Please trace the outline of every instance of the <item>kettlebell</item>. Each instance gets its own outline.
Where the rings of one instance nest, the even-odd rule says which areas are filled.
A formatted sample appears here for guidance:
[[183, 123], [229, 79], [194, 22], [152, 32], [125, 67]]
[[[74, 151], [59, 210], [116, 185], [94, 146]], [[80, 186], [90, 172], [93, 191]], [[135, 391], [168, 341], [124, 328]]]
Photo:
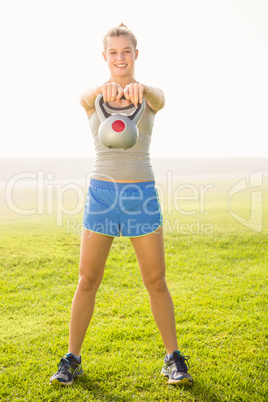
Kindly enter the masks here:
[[[101, 122], [98, 132], [99, 138], [102, 144], [108, 148], [123, 149], [127, 150], [128, 149], [135, 145], [139, 135], [139, 131], [137, 125], [145, 109], [145, 103], [144, 99], [141, 104], [140, 102], [131, 115], [128, 116], [119, 112], [110, 114], [105, 109], [103, 105], [103, 94], [100, 94], [96, 99], [95, 104], [96, 110], [99, 118]], [[125, 99], [123, 96], [121, 99]]]

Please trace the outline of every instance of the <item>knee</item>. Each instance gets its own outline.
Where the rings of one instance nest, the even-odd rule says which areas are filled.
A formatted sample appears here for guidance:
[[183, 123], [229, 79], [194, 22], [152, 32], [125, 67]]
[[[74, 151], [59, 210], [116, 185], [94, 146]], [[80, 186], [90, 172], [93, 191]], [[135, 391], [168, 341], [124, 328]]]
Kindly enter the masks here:
[[93, 273], [88, 272], [86, 273], [80, 273], [79, 277], [79, 281], [78, 286], [80, 290], [85, 291], [92, 292], [96, 293], [99, 287], [101, 282], [101, 278], [97, 275]]
[[167, 289], [166, 280], [165, 282], [165, 277], [153, 276], [152, 276], [143, 281], [145, 285], [145, 286], [150, 294], [152, 293], [156, 293], [165, 292]]
[[79, 281], [78, 286], [80, 290], [85, 291], [92, 292], [96, 293], [99, 287], [100, 283], [93, 277], [83, 275], [79, 277]]

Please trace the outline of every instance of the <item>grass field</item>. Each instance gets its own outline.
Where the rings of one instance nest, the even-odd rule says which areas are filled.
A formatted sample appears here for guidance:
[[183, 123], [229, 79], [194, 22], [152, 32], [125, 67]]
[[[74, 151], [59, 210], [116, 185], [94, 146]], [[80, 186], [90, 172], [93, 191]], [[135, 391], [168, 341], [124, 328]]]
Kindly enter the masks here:
[[[61, 226], [56, 226], [55, 213], [29, 216], [19, 216], [11, 212], [2, 202], [0, 257], [1, 261], [0, 370], [0, 400], [7, 401], [113, 401], [119, 402], [140, 401], [249, 401], [268, 401], [268, 321], [267, 317], [268, 215], [267, 192], [263, 192], [262, 230], [255, 231], [236, 221], [227, 207], [227, 192], [238, 180], [230, 179], [213, 181], [214, 187], [208, 191], [203, 205], [200, 197], [181, 200], [177, 208], [166, 198], [163, 202], [167, 280], [174, 302], [180, 351], [190, 356], [190, 372], [194, 378], [194, 386], [188, 390], [167, 385], [166, 380], [160, 376], [165, 350], [150, 311], [147, 293], [143, 286], [134, 252], [128, 238], [115, 239], [108, 259], [103, 281], [98, 292], [95, 312], [83, 346], [82, 352], [84, 375], [77, 379], [72, 388], [53, 388], [48, 385], [50, 376], [56, 371], [56, 365], [67, 349], [70, 310], [73, 296], [77, 285], [80, 241], [79, 230], [68, 229], [68, 219], [72, 218], [78, 228], [82, 218], [82, 211], [70, 217], [64, 216]], [[251, 200], [249, 191], [232, 198], [232, 210], [249, 220]], [[24, 208], [34, 207], [34, 190], [19, 189], [16, 195]], [[75, 196], [66, 194], [66, 205], [75, 205]], [[193, 196], [193, 188], [185, 188], [180, 195]], [[194, 183], [197, 192], [201, 183]], [[263, 188], [267, 188], [266, 177]]]

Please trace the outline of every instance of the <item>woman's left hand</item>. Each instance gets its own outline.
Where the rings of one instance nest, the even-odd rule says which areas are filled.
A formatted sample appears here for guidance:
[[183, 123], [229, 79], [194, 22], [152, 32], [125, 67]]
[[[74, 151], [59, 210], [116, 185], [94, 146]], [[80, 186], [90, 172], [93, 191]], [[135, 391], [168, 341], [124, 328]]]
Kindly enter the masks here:
[[126, 86], [124, 90], [124, 95], [127, 100], [132, 103], [136, 106], [138, 106], [138, 103], [142, 103], [144, 90], [144, 85], [143, 85], [139, 83], [131, 83]]

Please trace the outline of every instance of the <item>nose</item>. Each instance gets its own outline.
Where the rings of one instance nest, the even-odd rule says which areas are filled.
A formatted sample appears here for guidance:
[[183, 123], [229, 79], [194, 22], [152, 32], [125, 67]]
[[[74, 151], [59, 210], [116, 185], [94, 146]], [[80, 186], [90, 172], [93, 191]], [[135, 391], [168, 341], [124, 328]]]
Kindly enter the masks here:
[[122, 52], [118, 53], [118, 60], [124, 60], [125, 56], [124, 58], [124, 54], [125, 53]]

